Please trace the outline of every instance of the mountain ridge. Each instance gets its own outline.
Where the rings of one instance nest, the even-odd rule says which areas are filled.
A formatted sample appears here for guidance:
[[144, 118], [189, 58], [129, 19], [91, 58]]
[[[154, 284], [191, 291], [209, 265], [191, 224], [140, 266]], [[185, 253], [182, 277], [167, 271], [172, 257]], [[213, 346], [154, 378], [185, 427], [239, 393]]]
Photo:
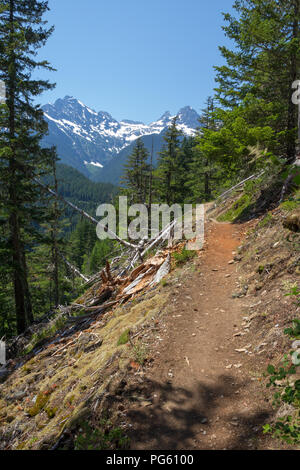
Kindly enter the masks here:
[[[57, 99], [54, 104], [47, 104], [42, 107], [49, 130], [43, 141], [43, 146], [56, 146], [61, 162], [73, 167], [89, 177], [95, 178], [95, 170], [101, 169], [115, 160], [117, 165], [118, 155], [139, 138], [147, 136], [161, 136], [169, 125], [174, 117], [168, 110], [158, 120], [147, 125], [140, 121], [125, 119], [118, 121], [109, 113], [105, 111], [98, 112], [87, 106], [82, 101], [67, 95], [63, 98]], [[190, 136], [195, 135], [195, 130], [199, 125], [199, 114], [190, 106], [185, 106], [177, 112], [178, 120], [178, 127], [185, 135]]]

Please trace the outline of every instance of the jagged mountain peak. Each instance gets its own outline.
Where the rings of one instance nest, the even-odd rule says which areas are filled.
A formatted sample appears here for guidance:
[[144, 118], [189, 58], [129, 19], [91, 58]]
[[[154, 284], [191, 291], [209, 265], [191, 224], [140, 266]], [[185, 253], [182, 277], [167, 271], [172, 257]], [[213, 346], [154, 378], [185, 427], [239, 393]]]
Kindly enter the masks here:
[[171, 118], [171, 114], [170, 111], [166, 111], [160, 118], [159, 120], [164, 120], [169, 119]]
[[[156, 134], [161, 134], [171, 123], [173, 117], [168, 110], [157, 120], [148, 125], [142, 122], [125, 119], [119, 122], [106, 111], [95, 111], [73, 96], [67, 95], [63, 98], [57, 99], [54, 103], [43, 106], [44, 114], [49, 126], [49, 135], [44, 138], [45, 145], [56, 145], [62, 162], [81, 170], [88, 165], [99, 166], [105, 166], [111, 159], [116, 158], [120, 151], [127, 147], [140, 137]], [[193, 135], [198, 124], [199, 115], [189, 105], [180, 109], [178, 116], [178, 127], [187, 135]]]
[[178, 122], [185, 125], [189, 128], [195, 129], [200, 126], [199, 125], [199, 116], [197, 112], [190, 106], [186, 106], [182, 108], [181, 108], [178, 113]]

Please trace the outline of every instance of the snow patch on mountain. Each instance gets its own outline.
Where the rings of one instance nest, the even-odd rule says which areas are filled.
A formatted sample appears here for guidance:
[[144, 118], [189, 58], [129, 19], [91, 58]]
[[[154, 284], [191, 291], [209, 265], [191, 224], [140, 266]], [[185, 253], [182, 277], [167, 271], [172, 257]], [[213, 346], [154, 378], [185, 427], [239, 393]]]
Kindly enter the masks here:
[[[63, 160], [67, 157], [69, 163], [73, 157], [77, 167], [79, 162], [96, 166], [102, 167], [122, 150], [140, 137], [148, 135], [160, 134], [170, 125], [173, 117], [170, 112], [166, 112], [156, 121], [148, 125], [140, 122], [125, 119], [119, 122], [107, 112], [103, 111], [97, 112], [90, 108], [80, 101], [67, 95], [64, 99], [59, 99], [53, 104], [48, 104], [43, 107], [44, 115], [49, 127], [49, 133], [45, 140], [45, 144], [56, 145], [59, 157]], [[186, 136], [193, 136], [198, 125], [199, 116], [193, 108], [187, 106], [179, 110], [177, 123], [178, 127]]]
[[101, 168], [103, 168], [103, 165], [98, 162], [94, 162], [92, 161], [90, 162], [84, 161], [85, 166], [86, 165], [90, 165], [95, 166]]

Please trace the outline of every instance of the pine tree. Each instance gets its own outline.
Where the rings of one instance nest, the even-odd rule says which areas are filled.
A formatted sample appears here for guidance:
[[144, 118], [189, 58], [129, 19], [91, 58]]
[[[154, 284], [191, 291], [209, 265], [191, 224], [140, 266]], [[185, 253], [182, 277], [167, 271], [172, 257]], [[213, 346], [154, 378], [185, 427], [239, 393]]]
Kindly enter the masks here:
[[26, 253], [28, 249], [27, 242], [27, 233], [31, 236], [35, 230], [34, 223], [43, 219], [43, 209], [39, 203], [40, 191], [33, 181], [33, 177], [39, 177], [49, 171], [52, 158], [52, 150], [41, 149], [40, 142], [47, 129], [41, 108], [33, 104], [33, 100], [42, 92], [53, 87], [48, 81], [32, 79], [32, 74], [36, 68], [42, 68], [51, 69], [48, 62], [36, 60], [37, 49], [45, 44], [53, 29], [47, 29], [43, 20], [43, 14], [48, 10], [47, 1], [27, 0], [2, 0], [0, 6], [0, 79], [6, 84], [6, 104], [1, 106], [0, 153], [1, 181], [1, 208], [8, 218], [9, 224], [8, 247], [10, 252], [9, 263], [11, 268], [14, 286], [15, 307], [18, 333], [22, 333], [33, 320], [32, 308], [27, 273]]
[[196, 143], [195, 137], [187, 137], [185, 136], [182, 141], [181, 146], [180, 158], [178, 162], [177, 190], [177, 198], [180, 203], [186, 202], [190, 202], [191, 198], [191, 188], [189, 184], [189, 178], [191, 167], [194, 157], [194, 150]]
[[164, 139], [164, 145], [162, 150], [159, 155], [158, 167], [156, 173], [156, 178], [157, 192], [161, 201], [165, 202], [170, 205], [175, 202], [179, 202], [178, 197], [181, 190], [181, 177], [182, 175], [180, 171], [181, 151], [181, 143], [180, 138], [182, 134], [180, 130], [177, 127], [177, 117], [175, 117], [165, 134]]
[[83, 263], [87, 264], [87, 257], [90, 257], [95, 244], [97, 240], [96, 230], [94, 225], [85, 220], [80, 220], [76, 226], [75, 230], [72, 233], [69, 240], [68, 259], [80, 270], [82, 270]]
[[[153, 164], [154, 150], [154, 139], [152, 135], [152, 142], [150, 158], [149, 173], [149, 187], [148, 204], [149, 208], [151, 207], [153, 200], [153, 178], [154, 168]], [[150, 225], [150, 218], [149, 220], [149, 227]]]
[[95, 244], [90, 257], [90, 261], [89, 272], [90, 274], [94, 274], [100, 271], [111, 254], [113, 247], [113, 241], [108, 239], [104, 239], [106, 240], [97, 240]]
[[[44, 252], [48, 266], [50, 289], [50, 307], [57, 306], [59, 305], [62, 293], [60, 286], [62, 279], [61, 273], [63, 266], [61, 255], [65, 250], [65, 244], [62, 236], [65, 225], [65, 221], [62, 217], [64, 213], [64, 208], [62, 208], [57, 198], [53, 198], [49, 196], [46, 215], [47, 219], [46, 223], [42, 225], [41, 237], [45, 247], [45, 252]], [[58, 182], [56, 166], [57, 162], [57, 158], [55, 149], [53, 149], [52, 170], [52, 187], [56, 194], [58, 193]]]
[[1, 261], [0, 266], [0, 338], [4, 337], [9, 338], [16, 333], [16, 320], [13, 313], [14, 312], [13, 297], [13, 287], [11, 279], [10, 251], [8, 244], [8, 239], [7, 235], [9, 230], [7, 218], [3, 217], [3, 209], [0, 205], [0, 257]]
[[204, 151], [203, 145], [206, 139], [208, 133], [218, 132], [217, 125], [214, 112], [215, 111], [214, 100], [211, 96], [206, 101], [206, 107], [202, 110], [202, 114], [199, 119], [200, 127], [194, 140], [193, 157], [190, 167], [190, 172], [186, 184], [189, 188], [193, 201], [208, 201], [211, 199], [213, 191], [213, 183], [216, 179], [216, 173], [218, 170], [219, 165], [213, 153]]
[[[235, 49], [231, 50], [225, 47], [220, 48], [221, 52], [227, 63], [225, 66], [217, 67], [218, 97], [223, 105], [231, 108], [242, 103], [249, 94], [258, 100], [257, 107], [259, 112], [263, 106], [265, 125], [270, 125], [276, 134], [278, 146], [278, 154], [286, 157], [288, 163], [295, 159], [296, 132], [297, 124], [296, 109], [291, 100], [293, 91], [290, 85], [299, 77], [300, 69], [300, 31], [299, 27], [300, 15], [300, 0], [237, 0], [233, 5], [239, 17], [236, 18], [229, 14], [224, 15], [227, 24], [224, 28], [226, 35], [235, 42]], [[252, 125], [257, 117], [254, 112], [252, 116]]]
[[139, 138], [136, 143], [132, 153], [129, 156], [127, 162], [124, 166], [124, 174], [121, 180], [124, 185], [125, 194], [128, 194], [131, 203], [146, 203], [148, 192], [150, 172], [150, 167], [148, 162], [149, 154], [141, 138]]

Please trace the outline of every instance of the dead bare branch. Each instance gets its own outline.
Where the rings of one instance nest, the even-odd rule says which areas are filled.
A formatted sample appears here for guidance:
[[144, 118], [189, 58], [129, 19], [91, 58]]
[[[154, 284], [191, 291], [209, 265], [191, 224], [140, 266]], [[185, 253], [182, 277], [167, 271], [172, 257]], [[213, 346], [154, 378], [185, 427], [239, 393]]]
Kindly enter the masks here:
[[122, 239], [116, 234], [113, 232], [107, 227], [102, 224], [83, 210], [78, 207], [74, 204], [65, 199], [46, 185], [42, 183], [36, 178], [34, 178], [35, 183], [42, 187], [45, 191], [49, 192], [52, 196], [58, 199], [59, 199], [74, 210], [78, 212], [84, 217], [91, 222], [101, 227], [114, 239], [124, 246], [135, 249], [137, 248], [137, 246], [126, 241]]

